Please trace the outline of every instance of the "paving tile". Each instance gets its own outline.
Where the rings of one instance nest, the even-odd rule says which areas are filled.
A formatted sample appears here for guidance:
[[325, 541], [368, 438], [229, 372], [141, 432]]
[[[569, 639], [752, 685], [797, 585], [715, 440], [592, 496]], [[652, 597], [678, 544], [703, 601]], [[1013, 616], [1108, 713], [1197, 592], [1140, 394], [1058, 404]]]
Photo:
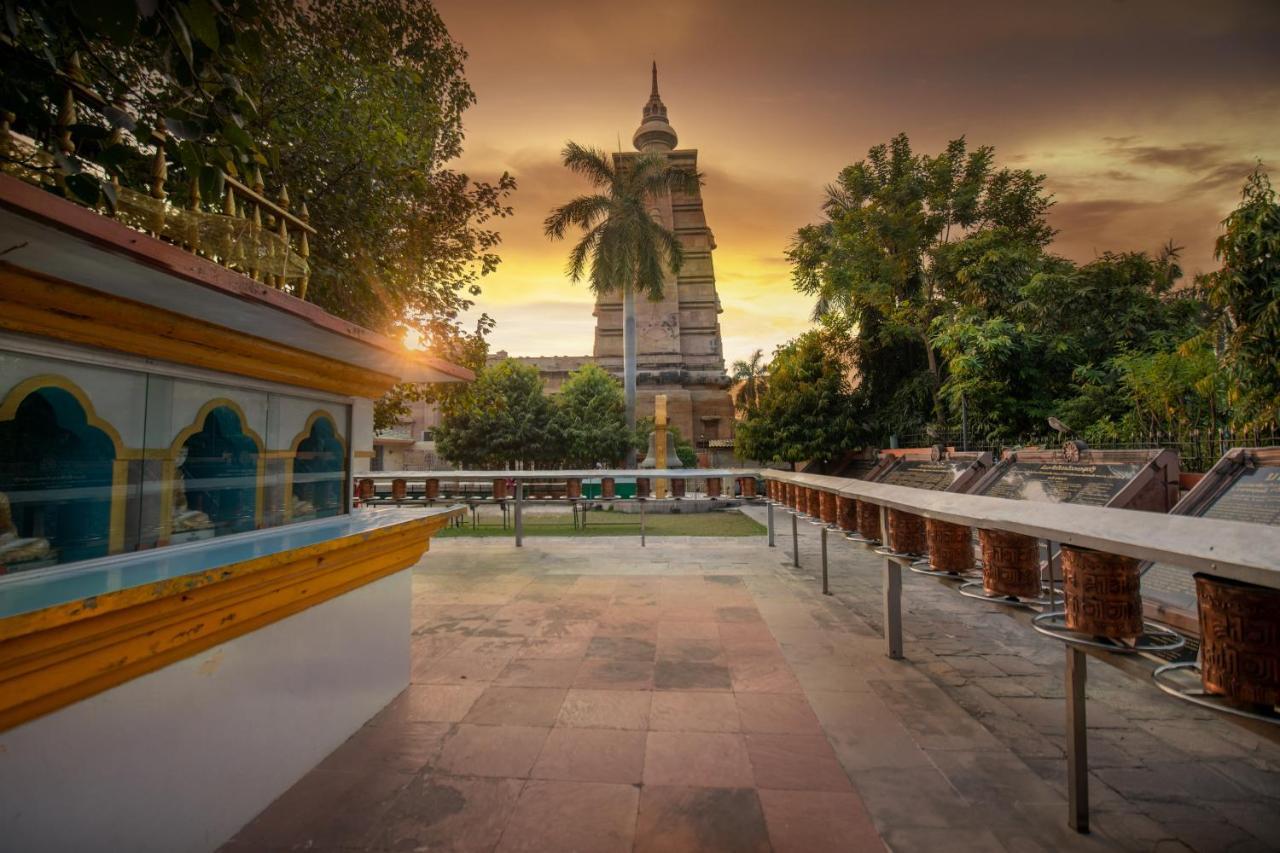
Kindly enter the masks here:
[[766, 643], [776, 645], [776, 641], [766, 624], [762, 622], [742, 622], [740, 623], [720, 623], [719, 628], [719, 636], [731, 655], [735, 645], [747, 643]]
[[775, 693], [743, 693], [734, 694], [743, 732], [756, 733], [811, 734], [822, 734], [822, 727], [806, 699], [801, 694]]
[[651, 661], [655, 659], [656, 648], [655, 641], [631, 637], [596, 636], [590, 642], [586, 655], [587, 659], [600, 658], [618, 660]]
[[453, 775], [478, 776], [494, 776], [520, 778], [527, 777], [551, 729], [535, 727], [505, 726], [488, 726], [460, 724], [445, 743], [436, 765], [440, 770]]
[[552, 730], [531, 773], [533, 778], [630, 784], [639, 784], [641, 780], [646, 744], [646, 732], [614, 729], [595, 729], [560, 727]]
[[753, 783], [751, 767], [745, 745], [740, 735], [724, 733], [651, 732], [647, 735], [644, 775], [644, 785], [661, 785], [727, 787], [750, 787]]
[[1042, 780], [1020, 759], [1012, 753], [994, 750], [975, 751], [953, 750], [927, 750], [930, 758], [956, 789], [970, 802], [998, 805], [1016, 802], [1035, 803], [1063, 803], [1062, 796]]
[[553, 638], [536, 637], [528, 639], [522, 647], [516, 659], [558, 659], [581, 660], [585, 655], [590, 641], [589, 637]]
[[723, 663], [727, 660], [722, 642], [718, 639], [665, 638], [657, 642], [657, 654], [659, 658], [692, 661]]
[[729, 665], [732, 687], [735, 692], [788, 693], [802, 693], [801, 684], [784, 660], [773, 658], [731, 658]]
[[568, 691], [556, 722], [557, 726], [638, 730], [646, 730], [648, 726], [652, 692], [608, 689], [587, 689], [573, 688]]
[[530, 781], [525, 787], [497, 848], [498, 853], [547, 853], [551, 851], [580, 851], [594, 853], [627, 853], [632, 850], [639, 796], [636, 786], [585, 782]]
[[420, 669], [415, 667], [411, 676], [412, 683], [431, 684], [463, 684], [492, 681], [505, 667], [510, 659], [498, 657], [470, 657], [447, 655], [440, 658], [436, 658]]
[[374, 826], [370, 846], [380, 850], [397, 851], [427, 850], [457, 853], [480, 853], [493, 850], [513, 812], [524, 783], [518, 779], [459, 777], [436, 774], [425, 774], [416, 778], [402, 791], [386, 813]]
[[651, 706], [649, 728], [656, 731], [713, 732], [736, 732], [740, 730], [738, 708], [733, 695], [728, 693], [680, 691], [662, 692], [654, 692]]
[[554, 724], [566, 694], [565, 688], [506, 687], [492, 686], [485, 691], [474, 704], [463, 721], [472, 724], [495, 725], [535, 726], [549, 727]]
[[665, 619], [658, 623], [657, 638], [660, 642], [665, 639], [720, 639], [719, 624], [712, 620], [695, 621], [676, 621]]
[[503, 686], [538, 687], [555, 687], [568, 688], [573, 682], [580, 664], [578, 659], [550, 659], [518, 658], [511, 661], [493, 682], [494, 685]]
[[416, 722], [407, 720], [394, 725], [364, 726], [316, 766], [321, 769], [366, 772], [381, 770], [410, 773], [416, 773], [435, 759], [450, 730], [449, 724], [442, 722]]
[[567, 621], [554, 620], [543, 622], [536, 633], [538, 637], [551, 638], [570, 638], [581, 637], [590, 638], [595, 634], [596, 622], [592, 620], [580, 621]]
[[307, 774], [238, 832], [226, 849], [239, 850], [290, 850], [351, 843], [362, 843], [369, 828], [366, 819], [375, 818], [390, 808], [399, 792], [412, 781], [413, 776], [397, 774], [370, 774], [316, 769]]
[[847, 853], [851, 851], [875, 851], [885, 849], [878, 833], [860, 798], [852, 792], [845, 793], [805, 791], [760, 790], [759, 795], [774, 853]]
[[654, 678], [654, 687], [659, 690], [729, 690], [733, 687], [728, 667], [722, 664], [706, 662], [671, 659], [659, 659], [657, 663]]
[[664, 787], [647, 784], [642, 790], [635, 836], [634, 853], [769, 853], [771, 846], [759, 797], [753, 788]]
[[602, 659], [587, 659], [582, 662], [575, 678], [573, 687], [582, 688], [631, 690], [647, 690], [653, 687], [655, 664], [650, 661], [633, 661]]
[[406, 692], [405, 713], [407, 719], [414, 721], [460, 722], [487, 687], [483, 684], [454, 685], [450, 684], [431, 685], [410, 685]]
[[849, 779], [824, 735], [747, 734], [745, 740], [757, 787], [784, 790], [830, 791], [839, 792], [851, 790]]

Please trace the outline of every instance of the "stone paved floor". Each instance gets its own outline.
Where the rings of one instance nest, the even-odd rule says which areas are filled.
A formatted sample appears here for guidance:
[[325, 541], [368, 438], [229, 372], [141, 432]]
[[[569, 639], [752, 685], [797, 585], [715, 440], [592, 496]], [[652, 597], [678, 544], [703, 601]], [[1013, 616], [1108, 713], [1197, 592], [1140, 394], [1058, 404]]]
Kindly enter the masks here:
[[1274, 738], [1170, 700], [1137, 677], [1095, 662], [1089, 684], [1094, 834], [1080, 837], [1065, 827], [1061, 647], [1000, 607], [957, 597], [944, 583], [907, 573], [904, 590], [907, 661], [888, 661], [879, 634], [880, 558], [848, 543], [832, 541], [833, 598], [818, 594], [817, 528], [801, 525], [802, 570], [791, 569], [789, 535], [769, 550], [761, 539], [653, 539], [643, 551], [634, 539], [531, 539], [518, 551], [507, 540], [438, 540], [414, 573], [413, 670], [409, 689], [239, 833], [225, 850], [694, 851], [1031, 850], [1280, 850], [1280, 747]]

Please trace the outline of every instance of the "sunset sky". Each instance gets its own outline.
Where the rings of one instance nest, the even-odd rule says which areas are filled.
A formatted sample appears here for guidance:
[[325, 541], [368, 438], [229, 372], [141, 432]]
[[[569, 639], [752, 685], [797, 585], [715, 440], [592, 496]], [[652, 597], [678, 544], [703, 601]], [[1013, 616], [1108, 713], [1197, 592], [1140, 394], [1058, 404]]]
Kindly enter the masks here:
[[904, 130], [918, 152], [937, 153], [953, 136], [995, 146], [999, 163], [1044, 172], [1057, 203], [1052, 214], [1057, 252], [1083, 262], [1106, 250], [1155, 250], [1170, 239], [1182, 247], [1187, 272], [1211, 268], [1213, 240], [1256, 159], [1280, 179], [1280, 2], [1075, 0], [1071, 3], [953, 2], [688, 0], [616, 3], [438, 0], [436, 5], [456, 39], [470, 52], [466, 72], [479, 100], [466, 116], [467, 150], [459, 166], [477, 179], [492, 179], [506, 169], [518, 178], [514, 217], [500, 223], [502, 268], [486, 280], [478, 307], [498, 319], [491, 345], [517, 355], [589, 354], [594, 330], [589, 293], [562, 273], [569, 245], [548, 243], [540, 226], [549, 209], [585, 189], [559, 166], [558, 152], [567, 140], [627, 151], [648, 93], [650, 60], [658, 61], [661, 92], [682, 148], [698, 148], [707, 219], [719, 246], [714, 254], [727, 359], [775, 346], [808, 327], [809, 300], [793, 291], [784, 252], [795, 228], [818, 219], [824, 186], [871, 147]]

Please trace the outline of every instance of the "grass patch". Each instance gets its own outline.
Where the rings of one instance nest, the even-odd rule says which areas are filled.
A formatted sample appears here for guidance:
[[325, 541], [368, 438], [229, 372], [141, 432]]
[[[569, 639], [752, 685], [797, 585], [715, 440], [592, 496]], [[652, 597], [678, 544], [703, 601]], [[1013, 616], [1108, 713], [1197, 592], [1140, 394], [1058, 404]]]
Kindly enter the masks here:
[[[650, 537], [671, 536], [751, 536], [766, 534], [766, 528], [740, 512], [729, 511], [689, 514], [645, 514], [645, 534]], [[612, 511], [594, 510], [586, 513], [586, 527], [574, 528], [571, 513], [530, 513], [523, 515], [524, 536], [640, 536], [640, 515]], [[500, 515], [491, 508], [487, 513], [482, 510], [479, 525], [472, 528], [469, 515], [463, 527], [449, 527], [436, 535], [447, 537], [514, 537], [514, 517], [512, 513], [507, 529], [503, 529]]]

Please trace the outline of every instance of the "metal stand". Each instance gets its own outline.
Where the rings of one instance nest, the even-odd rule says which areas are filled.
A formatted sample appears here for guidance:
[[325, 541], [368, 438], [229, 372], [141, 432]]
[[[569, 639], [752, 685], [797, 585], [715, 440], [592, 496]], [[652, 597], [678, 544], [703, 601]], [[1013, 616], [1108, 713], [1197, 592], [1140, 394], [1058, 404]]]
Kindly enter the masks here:
[[793, 566], [798, 568], [800, 566], [799, 557], [798, 528], [797, 514], [791, 513], [791, 522], [793, 545]]
[[1079, 833], [1089, 833], [1089, 808], [1087, 730], [1085, 687], [1087, 679], [1087, 657], [1082, 649], [1070, 644], [1066, 648], [1066, 713], [1069, 825]]
[[913, 561], [908, 568], [914, 573], [954, 581], [967, 581], [981, 578], [981, 573], [979, 569], [963, 573], [958, 573], [932, 569], [928, 558], [924, 558]]
[[903, 647], [901, 601], [902, 580], [901, 565], [894, 558], [886, 558], [883, 594], [884, 598], [883, 612], [884, 624], [884, 635], [887, 657], [897, 660], [903, 658]]
[[821, 546], [822, 586], [823, 594], [829, 596], [832, 594], [829, 587], [828, 560], [828, 528], [824, 526], [821, 531], [820, 538]]
[[1169, 628], [1150, 622], [1143, 622], [1144, 632], [1131, 643], [1081, 633], [1068, 628], [1065, 621], [1066, 614], [1062, 611], [1049, 611], [1033, 617], [1031, 626], [1038, 632], [1070, 644], [1115, 653], [1155, 653], [1175, 651], [1185, 646], [1186, 639]]
[[640, 508], [640, 541], [641, 547], [646, 547], [645, 514], [645, 498], [639, 498]]
[[1049, 590], [1050, 595], [1031, 599], [1012, 597], [999, 594], [991, 594], [986, 592], [981, 581], [969, 581], [961, 584], [957, 591], [963, 596], [1009, 606], [1036, 609], [1052, 606], [1058, 599], [1054, 596], [1052, 590]]
[[[1165, 693], [1192, 704], [1224, 713], [1274, 725], [1280, 725], [1280, 713], [1250, 710], [1231, 703], [1227, 698], [1205, 691], [1200, 676], [1200, 668], [1198, 662], [1181, 662], [1162, 665], [1153, 671], [1152, 677], [1157, 687]], [[1179, 684], [1178, 676], [1182, 674], [1195, 674], [1194, 682]]]
[[522, 547], [523, 541], [523, 524], [522, 513], [523, 491], [523, 481], [517, 481], [515, 484], [515, 504], [514, 513], [515, 543], [516, 547]]
[[775, 547], [775, 530], [774, 503], [770, 500], [767, 504], [767, 525], [768, 547]]

